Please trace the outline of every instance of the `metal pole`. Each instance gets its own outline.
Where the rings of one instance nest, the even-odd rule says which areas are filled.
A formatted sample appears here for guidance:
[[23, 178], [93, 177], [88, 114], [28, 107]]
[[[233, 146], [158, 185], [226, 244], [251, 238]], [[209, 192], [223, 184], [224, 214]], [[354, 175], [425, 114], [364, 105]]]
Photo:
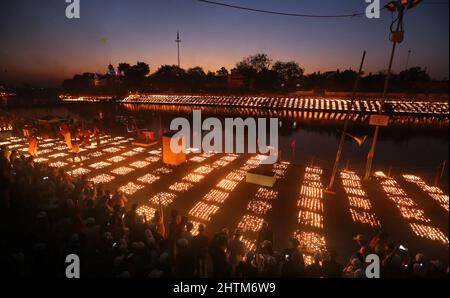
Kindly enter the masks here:
[[365, 59], [366, 51], [364, 51], [363, 54], [360, 65], [358, 74], [355, 80], [350, 106], [348, 107], [347, 112], [345, 116], [345, 120], [343, 130], [340, 139], [332, 172], [329, 184], [326, 190], [332, 190], [336, 174], [338, 169], [341, 156], [343, 149], [346, 134], [349, 123], [349, 116], [353, 107], [354, 101], [356, 97], [356, 93], [359, 82], [360, 77], [362, 73], [362, 70]]
[[177, 39], [175, 41], [177, 44], [178, 62], [178, 66], [180, 69], [180, 44], [181, 40], [179, 36], [179, 32], [177, 32]]
[[[396, 48], [397, 43], [394, 39], [393, 43], [389, 64], [384, 86], [383, 93], [381, 100], [379, 114], [383, 114], [382, 113], [384, 109], [385, 99], [388, 89], [389, 84], [389, 80], [391, 75], [392, 66]], [[371, 147], [368, 154], [367, 158], [366, 169], [364, 177], [365, 180], [368, 180], [370, 177], [373, 159], [375, 153], [376, 145], [379, 133], [380, 128], [377, 124], [375, 131]], [[397, 31], [399, 31], [402, 23], [403, 17], [403, 9], [399, 9], [399, 17], [397, 25]]]
[[447, 162], [447, 160], [444, 160], [442, 163], [441, 167], [438, 170], [435, 180], [435, 186], [438, 186], [444, 174]]
[[179, 42], [177, 42], [177, 46], [178, 58], [178, 66], [180, 69], [180, 55], [179, 46]]

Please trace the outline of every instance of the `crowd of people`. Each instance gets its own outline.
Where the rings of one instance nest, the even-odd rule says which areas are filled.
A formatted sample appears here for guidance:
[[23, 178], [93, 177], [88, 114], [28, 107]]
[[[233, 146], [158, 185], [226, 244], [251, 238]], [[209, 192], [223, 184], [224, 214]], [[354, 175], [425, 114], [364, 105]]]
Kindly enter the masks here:
[[440, 261], [428, 259], [421, 253], [412, 256], [406, 249], [391, 242], [387, 233], [381, 232], [370, 240], [361, 234], [355, 237], [355, 250], [346, 263], [339, 263], [336, 251], [314, 253], [312, 264], [306, 264], [302, 250], [303, 244], [294, 238], [290, 239], [288, 249], [275, 250], [273, 232], [266, 222], [259, 234], [255, 250], [247, 251], [242, 241], [240, 230], [230, 231], [225, 228], [211, 235], [205, 234], [205, 226], [199, 225], [197, 233], [193, 234], [193, 225], [188, 218], [173, 210], [166, 215], [160, 207], [153, 218], [148, 218], [137, 212], [137, 205], [130, 205], [124, 195], [117, 190], [112, 192], [90, 182], [84, 177], [74, 179], [62, 169], [52, 168], [45, 164], [33, 162], [33, 157], [20, 156], [16, 151], [8, 152], [3, 146], [0, 156], [0, 191], [1, 195], [0, 220], [0, 266], [2, 274], [9, 276], [65, 277], [65, 257], [70, 254], [77, 254], [81, 259], [81, 277], [214, 277], [219, 278], [236, 277], [243, 278], [260, 277], [365, 278], [365, 259], [368, 254], [377, 254], [381, 259], [381, 277], [448, 277], [448, 266]]

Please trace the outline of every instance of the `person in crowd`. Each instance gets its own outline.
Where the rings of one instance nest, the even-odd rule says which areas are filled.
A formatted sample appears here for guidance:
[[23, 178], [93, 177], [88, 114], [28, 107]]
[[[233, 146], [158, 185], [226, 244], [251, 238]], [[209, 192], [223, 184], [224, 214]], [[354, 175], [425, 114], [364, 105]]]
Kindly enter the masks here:
[[125, 208], [125, 206], [128, 201], [128, 200], [123, 192], [118, 189], [116, 189], [115, 193], [112, 198], [112, 202], [113, 206], [116, 206], [121, 209]]
[[183, 230], [180, 236], [180, 238], [184, 238], [185, 239], [190, 243], [191, 242], [193, 237], [192, 232], [192, 231], [194, 227], [193, 223], [189, 221], [184, 224], [183, 226]]
[[[124, 194], [117, 190], [111, 196], [111, 191], [100, 185], [94, 185], [85, 176], [73, 177], [63, 169], [53, 169], [44, 163], [34, 162], [33, 157], [25, 157], [14, 150], [8, 155], [6, 147], [0, 147], [0, 231], [2, 238], [0, 249], [0, 274], [15, 276], [64, 277], [65, 256], [70, 253], [77, 253], [82, 260], [83, 277], [174, 277], [257, 278], [286, 277], [365, 278], [365, 256], [375, 252], [381, 259], [381, 277], [448, 277], [448, 264], [408, 250], [406, 245], [395, 245], [384, 230], [370, 239], [359, 233], [354, 239], [359, 247], [344, 266], [340, 264], [335, 251], [317, 252], [314, 256], [314, 262], [306, 268], [301, 246], [306, 245], [291, 237], [288, 249], [274, 246], [274, 234], [266, 222], [254, 239], [256, 249], [246, 249], [241, 239], [241, 230], [236, 229], [230, 238], [228, 229], [220, 230], [209, 238], [202, 223], [194, 226], [190, 218], [173, 210], [170, 217], [166, 219], [161, 204], [157, 209], [153, 218], [146, 218], [138, 212], [137, 204], [129, 203]], [[352, 244], [352, 238], [342, 240]]]
[[236, 229], [235, 231], [232, 239], [228, 240], [228, 259], [233, 271], [235, 270], [236, 266], [245, 254], [245, 248], [244, 244], [241, 240], [241, 233], [240, 229]]
[[227, 260], [226, 250], [227, 248], [227, 236], [222, 232], [218, 232], [213, 238], [209, 248], [209, 253], [211, 258], [212, 264], [212, 277], [217, 278], [227, 278], [231, 276], [231, 267]]
[[97, 148], [99, 148], [101, 144], [100, 139], [100, 131], [98, 127], [96, 125], [93, 130], [93, 138], [95, 139]]
[[33, 135], [28, 138], [29, 145], [28, 152], [32, 157], [38, 157], [38, 142], [37, 138]]
[[299, 249], [300, 243], [296, 238], [291, 238], [289, 242], [290, 246], [284, 252], [284, 259], [282, 267], [282, 277], [300, 277], [304, 276], [305, 268], [305, 264], [303, 256]]
[[312, 278], [318, 278], [322, 277], [322, 263], [321, 265], [322, 258], [321, 254], [318, 252], [316, 252], [313, 257], [313, 263], [307, 266], [306, 269], [306, 276]]
[[177, 240], [177, 252], [175, 262], [175, 276], [182, 278], [193, 278], [195, 273], [195, 257], [193, 251], [189, 245], [189, 241], [185, 238], [181, 237]]
[[207, 276], [207, 267], [208, 245], [208, 238], [205, 234], [205, 227], [203, 224], [199, 224], [198, 229], [198, 234], [192, 238], [192, 247], [195, 254], [196, 266], [197, 277], [202, 277], [202, 278]]
[[256, 256], [255, 252], [251, 251], [248, 251], [244, 259], [240, 261], [236, 267], [235, 273], [235, 277], [240, 278], [255, 278], [259, 277], [258, 268], [255, 261], [256, 260]]
[[345, 267], [343, 271], [343, 277], [346, 278], [363, 278], [365, 277], [365, 273], [363, 265], [364, 264], [362, 260], [361, 259], [361, 255], [359, 254], [360, 255], [355, 255], [351, 256], [348, 263]]
[[387, 277], [391, 278], [396, 277], [401, 277], [402, 265], [402, 258], [400, 252], [399, 247], [392, 243], [389, 243], [385, 245], [385, 256], [383, 260], [382, 258], [382, 273], [383, 277]]
[[155, 212], [155, 215], [152, 221], [154, 228], [158, 235], [162, 236], [160, 237], [165, 237], [166, 235], [166, 231], [164, 221], [164, 217], [163, 208], [161, 204], [160, 203], [159, 210], [158, 208]]
[[260, 247], [263, 242], [267, 240], [273, 244], [274, 237], [273, 232], [269, 227], [267, 222], [263, 222], [262, 228], [261, 229], [258, 233], [257, 243], [257, 247]]
[[278, 261], [273, 248], [273, 244], [270, 241], [266, 240], [262, 242], [259, 256], [257, 260], [259, 263], [259, 273], [261, 277], [265, 277], [267, 278], [274, 277], [277, 275], [278, 265]]
[[379, 250], [383, 250], [386, 244], [388, 244], [387, 241], [389, 237], [389, 235], [388, 233], [384, 231], [380, 231], [379, 233], [372, 238], [369, 244], [369, 246], [372, 251]]
[[77, 141], [73, 141], [72, 144], [71, 151], [72, 149], [72, 160], [74, 165], [75, 163], [76, 158], [78, 158], [80, 162], [80, 165], [82, 165], [82, 157], [80, 153], [80, 147]]
[[336, 251], [332, 250], [330, 250], [327, 255], [327, 258], [323, 261], [322, 266], [322, 271], [323, 277], [328, 278], [338, 278], [342, 276], [343, 268], [344, 270], [343, 265], [337, 262], [337, 255]]
[[374, 253], [368, 244], [366, 236], [362, 234], [358, 234], [353, 238], [359, 247], [357, 253], [361, 254], [364, 258], [369, 254]]

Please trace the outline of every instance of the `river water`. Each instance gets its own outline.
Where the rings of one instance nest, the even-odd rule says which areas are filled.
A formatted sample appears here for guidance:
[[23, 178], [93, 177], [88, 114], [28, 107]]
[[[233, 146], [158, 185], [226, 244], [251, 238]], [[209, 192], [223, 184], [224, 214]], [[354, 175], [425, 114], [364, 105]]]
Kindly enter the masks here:
[[[227, 117], [258, 117], [262, 118], [275, 117], [279, 119], [279, 147], [283, 159], [299, 164], [309, 163], [313, 160], [326, 168], [330, 168], [334, 160], [338, 143], [344, 115], [331, 113], [278, 111], [233, 108], [214, 108], [202, 107], [202, 118], [216, 117], [223, 121]], [[394, 170], [421, 172], [432, 174], [449, 156], [448, 119], [405, 117], [396, 117], [391, 120], [390, 125], [381, 129], [374, 161], [374, 169], [387, 170], [391, 165]], [[178, 117], [184, 117], [192, 121], [192, 107], [149, 105], [129, 104], [68, 103], [57, 106], [43, 108], [16, 110], [10, 111], [27, 118], [37, 118], [48, 115], [54, 115], [64, 117], [68, 116], [88, 122], [102, 118], [107, 128], [113, 128], [116, 133], [127, 134], [126, 126], [116, 121], [120, 118], [138, 123], [139, 128], [151, 129], [156, 132], [168, 129], [172, 120]], [[368, 135], [366, 141], [360, 146], [350, 137], [346, 138], [342, 159], [343, 164], [348, 163], [351, 168], [360, 171], [364, 170], [365, 160], [371, 144], [374, 127], [368, 125], [368, 120], [366, 116], [356, 116], [352, 117], [349, 129], [349, 133], [359, 138]]]

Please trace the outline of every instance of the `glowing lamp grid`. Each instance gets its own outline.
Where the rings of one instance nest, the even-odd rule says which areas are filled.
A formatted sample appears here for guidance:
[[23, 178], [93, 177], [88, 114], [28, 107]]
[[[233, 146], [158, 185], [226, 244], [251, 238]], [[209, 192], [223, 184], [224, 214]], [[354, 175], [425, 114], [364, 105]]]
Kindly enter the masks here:
[[119, 188], [120, 191], [128, 195], [132, 195], [133, 194], [144, 187], [143, 185], [132, 183], [134, 182], [128, 182], [127, 184], [120, 187]]
[[76, 177], [84, 175], [89, 173], [90, 171], [89, 169], [83, 168], [81, 167], [70, 171], [70, 173], [72, 177]]
[[146, 161], [138, 161], [131, 163], [130, 166], [136, 168], [143, 168], [151, 164], [150, 162]]
[[166, 206], [167, 206], [173, 203], [174, 199], [178, 196], [176, 194], [167, 192], [163, 192], [154, 196], [149, 199], [149, 202], [154, 205], [157, 206], [161, 203], [161, 205]]
[[89, 181], [93, 182], [95, 184], [103, 184], [108, 183], [115, 179], [115, 177], [111, 175], [105, 174], [101, 174], [89, 179]]
[[203, 198], [206, 201], [214, 203], [221, 204], [228, 198], [229, 194], [228, 192], [223, 191], [215, 189], [213, 189], [207, 193]]
[[182, 193], [187, 191], [193, 187], [194, 185], [194, 184], [187, 182], [174, 182], [169, 188], [170, 190]]
[[160, 177], [156, 175], [150, 174], [151, 173], [147, 174], [138, 178], [137, 177], [137, 181], [145, 184], [151, 184], [160, 179]]
[[238, 228], [245, 232], [246, 231], [257, 232], [261, 229], [264, 222], [263, 218], [251, 215], [244, 215], [240, 222], [238, 224]]
[[94, 169], [101, 169], [111, 165], [111, 163], [100, 161], [102, 162], [98, 162], [90, 165], [88, 166]]
[[227, 191], [233, 191], [236, 186], [237, 188], [238, 182], [230, 180], [224, 179], [223, 179], [215, 186], [218, 188], [220, 188]]
[[150, 220], [154, 218], [156, 211], [156, 209], [146, 205], [142, 205], [138, 207], [136, 211], [137, 214], [140, 215], [144, 216], [147, 220]]
[[201, 220], [203, 220], [209, 222], [211, 219], [212, 215], [214, 215], [219, 209], [219, 207], [214, 205], [208, 204], [200, 201], [189, 211], [189, 215], [190, 215]]
[[108, 159], [106, 160], [109, 162], [117, 163], [122, 161], [126, 159], [125, 157], [118, 155], [120, 156], [115, 156]]
[[127, 175], [129, 173], [133, 172], [134, 170], [135, 169], [131, 168], [123, 166], [124, 167], [120, 167], [115, 169], [111, 171], [111, 173], [122, 176]]

